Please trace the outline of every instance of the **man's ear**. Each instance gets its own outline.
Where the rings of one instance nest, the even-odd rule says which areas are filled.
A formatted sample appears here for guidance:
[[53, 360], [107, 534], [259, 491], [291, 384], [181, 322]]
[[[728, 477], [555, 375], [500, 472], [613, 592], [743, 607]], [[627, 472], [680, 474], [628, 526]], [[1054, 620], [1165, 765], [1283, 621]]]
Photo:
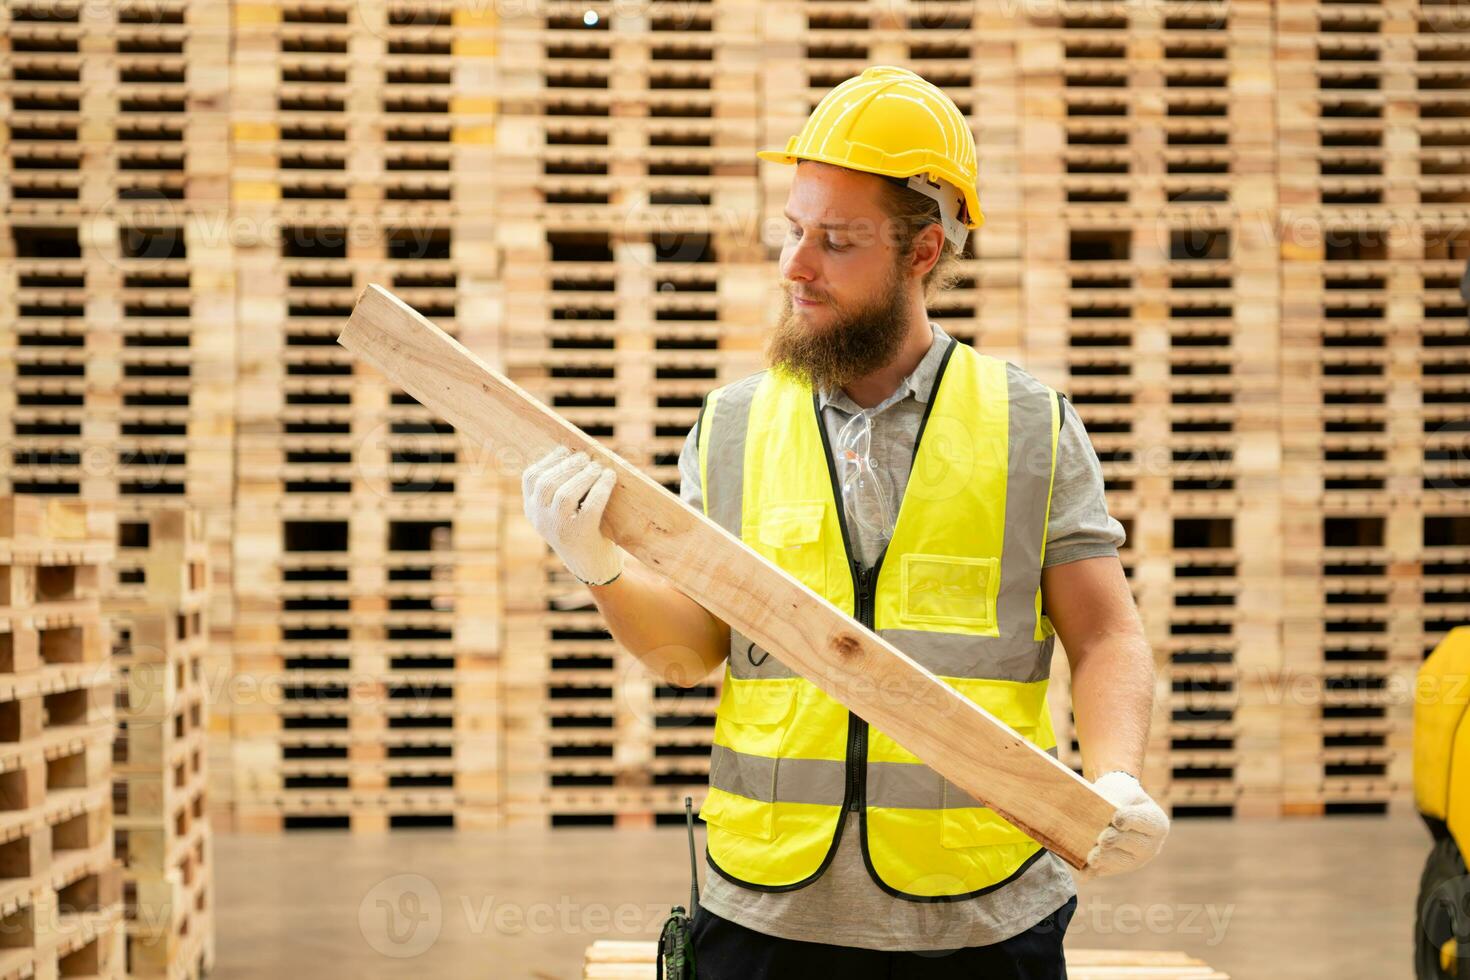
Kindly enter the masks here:
[[938, 263], [945, 241], [942, 224], [933, 223], [926, 226], [916, 234], [913, 251], [910, 256], [911, 270], [920, 280]]

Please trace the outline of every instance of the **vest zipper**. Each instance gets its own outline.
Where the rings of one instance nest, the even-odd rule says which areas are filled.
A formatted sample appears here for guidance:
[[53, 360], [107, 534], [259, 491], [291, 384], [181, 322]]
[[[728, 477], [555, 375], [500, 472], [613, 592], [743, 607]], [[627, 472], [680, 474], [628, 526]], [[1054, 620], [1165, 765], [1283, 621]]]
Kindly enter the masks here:
[[[848, 758], [849, 809], [854, 812], [860, 812], [865, 804], [866, 770], [866, 754], [868, 722], [851, 712], [852, 722], [849, 727]], [[874, 625], [874, 587], [882, 558], [881, 554], [877, 564], [869, 569], [863, 569], [857, 561], [853, 561], [854, 577], [858, 585], [855, 607], [855, 618], [871, 630]]]
[[[876, 584], [888, 547], [885, 543], [873, 567], [865, 570], [852, 555], [852, 542], [845, 515], [841, 488], [818, 393], [812, 392], [813, 415], [823, 446], [845, 554], [848, 559], [856, 593], [853, 618], [875, 632]], [[849, 721], [846, 748], [846, 797], [840, 810], [832, 844], [814, 878], [826, 869], [832, 858], [849, 812], [856, 813], [862, 820], [866, 801], [866, 779], [868, 722], [848, 708]], [[947, 366], [958, 342], [951, 338], [938, 367], [929, 400], [926, 404], [914, 442], [914, 451], [910, 463], [910, 473], [917, 457], [925, 429]], [[867, 849], [866, 828], [864, 823], [861, 840], [863, 859], [874, 882], [891, 894], [899, 894], [885, 884], [874, 869]]]
[[[863, 569], [859, 560], [853, 558], [852, 541], [846, 519], [841, 488], [819, 397], [814, 390], [811, 400], [814, 420], [822, 442], [845, 554], [848, 559], [856, 592], [853, 618], [875, 632], [875, 599], [876, 583], [891, 540], [885, 544], [872, 568]], [[846, 748], [846, 774], [845, 797], [839, 816], [836, 834], [840, 836], [848, 812], [862, 814], [866, 803], [866, 772], [869, 723], [848, 708], [849, 721]], [[937, 370], [930, 399], [925, 406], [915, 438], [913, 456], [910, 461], [910, 472], [917, 457], [929, 416], [950, 358], [959, 343], [952, 337]], [[824, 869], [835, 850], [837, 839], [835, 835], [833, 845], [822, 865]], [[868, 862], [864, 832], [864, 857], [875, 880], [881, 883]]]

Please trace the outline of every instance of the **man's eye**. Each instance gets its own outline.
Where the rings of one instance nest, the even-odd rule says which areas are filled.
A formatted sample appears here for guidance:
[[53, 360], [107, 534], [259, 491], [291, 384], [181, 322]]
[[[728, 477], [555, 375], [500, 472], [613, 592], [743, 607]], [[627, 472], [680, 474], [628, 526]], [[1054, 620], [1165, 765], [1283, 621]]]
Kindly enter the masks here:
[[840, 252], [845, 251], [851, 247], [850, 244], [839, 243], [829, 239], [827, 243], [829, 249], [836, 252]]
[[787, 233], [789, 237], [796, 238], [800, 238], [801, 234], [800, 229], [793, 225], [788, 227]]

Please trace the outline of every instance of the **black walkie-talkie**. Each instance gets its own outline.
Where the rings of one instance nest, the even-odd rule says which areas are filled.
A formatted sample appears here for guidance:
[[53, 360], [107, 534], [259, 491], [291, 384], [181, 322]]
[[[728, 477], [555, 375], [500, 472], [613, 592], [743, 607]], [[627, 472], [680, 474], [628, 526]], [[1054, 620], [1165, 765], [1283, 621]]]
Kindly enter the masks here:
[[657, 980], [693, 980], [696, 976], [692, 920], [698, 908], [698, 880], [692, 804], [692, 798], [686, 797], [686, 819], [691, 869], [691, 891], [688, 912], [681, 906], [674, 906], [660, 933], [657, 950]]

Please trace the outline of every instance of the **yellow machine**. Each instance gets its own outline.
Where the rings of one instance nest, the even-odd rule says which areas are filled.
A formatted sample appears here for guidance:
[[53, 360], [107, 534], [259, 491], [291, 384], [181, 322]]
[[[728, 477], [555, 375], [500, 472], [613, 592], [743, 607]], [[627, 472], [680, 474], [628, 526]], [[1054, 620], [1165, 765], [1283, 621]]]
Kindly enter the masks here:
[[1459, 626], [1446, 635], [1420, 669], [1414, 707], [1414, 779], [1416, 803], [1434, 838], [1434, 846], [1422, 873], [1415, 928], [1415, 975], [1418, 980], [1470, 976], [1470, 879], [1465, 860], [1470, 841], [1470, 723], [1466, 723], [1470, 696], [1470, 626]]

